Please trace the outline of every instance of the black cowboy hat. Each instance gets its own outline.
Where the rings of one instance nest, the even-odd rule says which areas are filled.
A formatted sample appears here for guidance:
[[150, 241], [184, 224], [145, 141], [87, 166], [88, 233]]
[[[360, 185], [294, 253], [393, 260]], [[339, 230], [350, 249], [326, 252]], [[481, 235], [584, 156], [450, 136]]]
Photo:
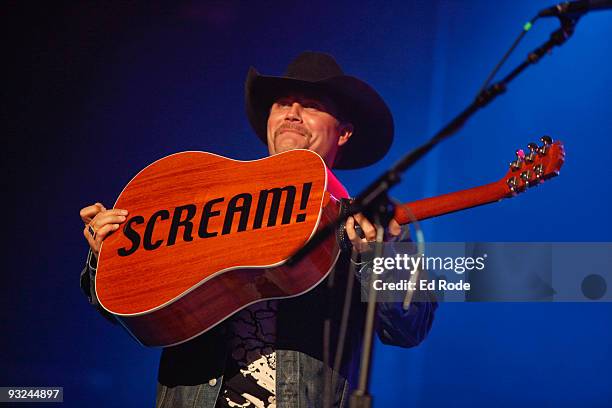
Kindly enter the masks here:
[[267, 144], [267, 121], [271, 106], [276, 98], [281, 97], [290, 92], [303, 92], [307, 94], [326, 95], [337, 105], [342, 119], [353, 124], [354, 129], [353, 134], [347, 143], [342, 147], [334, 165], [335, 168], [346, 169], [364, 167], [377, 162], [386, 154], [392, 143], [394, 130], [393, 119], [389, 109], [378, 93], [369, 85], [355, 77], [346, 75], [331, 55], [317, 52], [303, 52], [289, 64], [284, 76], [262, 76], [251, 66], [246, 78], [245, 89], [246, 112], [251, 125], [260, 139]]

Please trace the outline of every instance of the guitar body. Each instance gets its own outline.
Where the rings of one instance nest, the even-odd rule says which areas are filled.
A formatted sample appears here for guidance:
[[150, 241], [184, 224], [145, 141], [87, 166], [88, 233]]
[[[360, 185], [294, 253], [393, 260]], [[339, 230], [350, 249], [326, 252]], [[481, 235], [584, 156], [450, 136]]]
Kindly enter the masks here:
[[102, 307], [114, 315], [141, 344], [148, 346], [169, 346], [186, 341], [208, 330], [235, 312], [259, 300], [295, 296], [310, 290], [323, 280], [338, 258], [339, 252], [333, 235], [311, 255], [292, 267], [284, 266], [284, 262], [310, 238], [316, 230], [338, 216], [338, 201], [327, 192], [328, 171], [319, 155], [307, 150], [294, 150], [256, 161], [242, 162], [203, 152], [187, 152], [171, 155], [148, 166], [132, 179], [118, 198], [115, 207], [129, 210], [128, 218], [121, 228], [105, 240], [100, 252], [96, 277], [96, 293]]

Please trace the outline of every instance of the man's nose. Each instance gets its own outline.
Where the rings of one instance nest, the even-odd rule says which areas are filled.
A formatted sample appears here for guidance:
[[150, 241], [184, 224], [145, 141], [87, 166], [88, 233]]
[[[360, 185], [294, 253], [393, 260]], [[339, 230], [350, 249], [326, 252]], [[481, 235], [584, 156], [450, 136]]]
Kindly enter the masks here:
[[301, 105], [297, 102], [294, 102], [291, 106], [286, 115], [285, 120], [288, 120], [294, 122], [300, 122], [302, 121], [301, 114], [302, 109]]

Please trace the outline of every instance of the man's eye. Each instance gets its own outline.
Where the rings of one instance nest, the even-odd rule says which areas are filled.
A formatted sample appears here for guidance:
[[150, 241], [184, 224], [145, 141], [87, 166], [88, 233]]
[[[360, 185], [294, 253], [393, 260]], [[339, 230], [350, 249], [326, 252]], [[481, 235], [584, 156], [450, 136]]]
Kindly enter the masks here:
[[323, 110], [323, 108], [321, 104], [314, 102], [310, 102], [312, 103], [304, 103], [304, 105], [303, 106], [308, 109], [319, 110]]

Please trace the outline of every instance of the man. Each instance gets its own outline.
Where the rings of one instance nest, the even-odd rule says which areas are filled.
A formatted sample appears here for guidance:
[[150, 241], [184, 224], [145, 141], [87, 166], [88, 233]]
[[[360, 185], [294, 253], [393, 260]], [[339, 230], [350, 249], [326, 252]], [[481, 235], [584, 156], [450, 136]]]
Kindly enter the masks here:
[[[359, 298], [359, 285], [355, 285], [343, 352], [338, 357], [341, 371], [332, 373], [329, 369], [336, 357], [329, 347], [337, 344], [344, 290], [343, 284], [328, 285], [324, 282], [305, 294], [289, 299], [259, 302], [238, 312], [230, 319], [191, 341], [163, 350], [158, 378], [157, 407], [322, 407], [325, 401], [337, 407], [347, 406], [349, 388], [355, 387], [363, 327], [364, 305]], [[332, 56], [306, 51], [291, 62], [284, 77], [262, 76], [251, 68], [247, 76], [245, 90], [247, 115], [255, 132], [268, 146], [270, 155], [293, 149], [309, 149], [318, 153], [330, 168], [351, 168], [367, 166], [381, 159], [390, 147], [393, 135], [393, 121], [388, 108], [376, 91], [359, 79], [344, 74]], [[408, 347], [417, 345], [428, 334], [436, 305], [432, 302], [415, 303], [406, 313], [398, 303], [380, 303], [377, 310], [377, 333], [383, 342]], [[88, 264], [81, 276], [81, 286], [93, 304], [97, 305], [94, 288], [95, 260], [103, 240], [126, 220], [127, 212], [121, 209], [106, 210], [100, 203], [81, 209], [81, 217], [85, 224], [84, 234], [91, 248]], [[360, 213], [346, 221], [346, 232], [353, 246], [361, 247], [376, 238], [376, 228]], [[348, 260], [345, 256], [336, 267], [338, 282], [346, 282]], [[398, 239], [403, 229], [393, 220], [386, 232], [389, 239]], [[336, 180], [331, 180], [328, 188], [344, 189]], [[355, 230], [357, 223], [366, 236], [362, 239]], [[323, 330], [325, 320], [330, 330]]]

